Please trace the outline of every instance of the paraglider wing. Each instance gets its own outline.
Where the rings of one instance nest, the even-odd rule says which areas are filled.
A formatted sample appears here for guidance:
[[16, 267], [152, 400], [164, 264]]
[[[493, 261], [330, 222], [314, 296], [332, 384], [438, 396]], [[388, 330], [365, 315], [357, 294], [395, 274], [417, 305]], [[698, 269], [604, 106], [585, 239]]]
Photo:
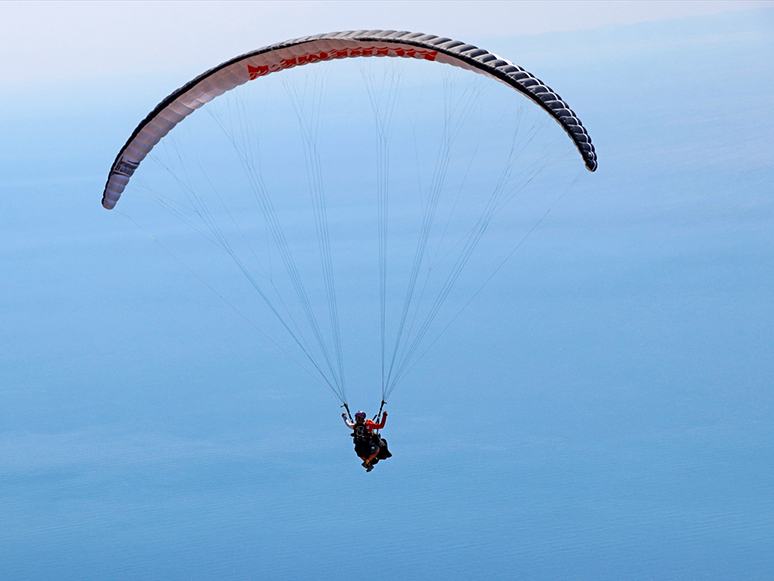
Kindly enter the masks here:
[[588, 170], [594, 172], [597, 167], [597, 157], [589, 135], [575, 114], [563, 100], [547, 86], [524, 69], [483, 49], [444, 37], [403, 31], [362, 30], [323, 34], [291, 40], [259, 49], [232, 59], [200, 75], [164, 99], [139, 125], [119, 153], [111, 169], [103, 195], [102, 204], [106, 209], [113, 209], [135, 170], [157, 143], [173, 128], [195, 110], [224, 93], [251, 80], [282, 70], [313, 63], [345, 58], [379, 56], [411, 58], [444, 63], [483, 74], [502, 82], [521, 92], [542, 108], [560, 124], [572, 140], [580, 153]]

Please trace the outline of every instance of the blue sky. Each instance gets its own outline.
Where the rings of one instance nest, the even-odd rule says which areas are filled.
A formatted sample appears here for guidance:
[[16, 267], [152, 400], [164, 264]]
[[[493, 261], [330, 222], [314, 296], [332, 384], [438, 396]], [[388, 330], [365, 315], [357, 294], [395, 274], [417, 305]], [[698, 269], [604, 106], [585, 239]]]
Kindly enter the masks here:
[[[565, 3], [567, 18], [533, 4], [454, 4], [440, 16], [436, 6], [374, 3], [372, 12], [342, 4], [299, 5], [303, 27], [274, 4], [231, 4], [216, 15], [212, 4], [193, 5], [177, 20], [182, 4], [44, 5], [35, 21], [27, 4], [2, 4], [2, 23], [15, 22], [3, 41], [0, 123], [0, 273], [0, 575], [5, 579], [253, 579], [337, 578], [363, 568], [387, 578], [662, 579], [767, 579], [774, 568], [772, 485], [772, 309], [774, 211], [771, 156], [774, 16], [770, 5], [709, 3], [607, 4]], [[124, 218], [101, 208], [98, 202], [111, 161], [135, 125], [160, 99], [195, 74], [242, 51], [313, 31], [353, 28], [356, 16], [380, 26], [427, 30], [477, 43], [522, 65], [556, 89], [580, 115], [601, 154], [598, 173], [584, 176], [423, 361], [391, 401], [387, 436], [396, 456], [366, 476], [358, 465], [334, 401]], [[248, 9], [250, 13], [230, 29], [206, 23]]]

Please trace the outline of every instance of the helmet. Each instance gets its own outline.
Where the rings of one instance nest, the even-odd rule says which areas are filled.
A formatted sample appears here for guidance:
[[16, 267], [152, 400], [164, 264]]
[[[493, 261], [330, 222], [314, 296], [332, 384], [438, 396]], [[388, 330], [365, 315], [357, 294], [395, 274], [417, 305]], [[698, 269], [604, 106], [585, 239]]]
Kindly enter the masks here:
[[364, 421], [366, 417], [366, 414], [363, 410], [356, 412], [355, 417], [356, 420], [359, 421]]

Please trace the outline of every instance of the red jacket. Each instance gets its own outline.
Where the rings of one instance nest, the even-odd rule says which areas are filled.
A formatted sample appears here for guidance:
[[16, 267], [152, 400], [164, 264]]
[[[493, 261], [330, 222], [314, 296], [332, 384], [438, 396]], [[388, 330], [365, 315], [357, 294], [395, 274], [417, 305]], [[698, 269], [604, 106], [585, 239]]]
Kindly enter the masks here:
[[383, 416], [380, 424], [377, 424], [371, 420], [366, 420], [366, 427], [370, 433], [371, 431], [382, 429], [383, 428], [386, 422], [386, 416]]

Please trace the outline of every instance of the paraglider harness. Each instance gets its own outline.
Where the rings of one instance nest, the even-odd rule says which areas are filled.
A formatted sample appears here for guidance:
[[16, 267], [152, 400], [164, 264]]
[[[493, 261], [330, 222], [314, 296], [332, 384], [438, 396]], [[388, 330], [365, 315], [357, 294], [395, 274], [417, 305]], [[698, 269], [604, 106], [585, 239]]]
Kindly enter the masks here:
[[351, 435], [356, 443], [372, 439], [372, 435], [367, 428], [365, 421], [362, 423], [356, 423], [356, 424]]
[[[392, 456], [388, 449], [386, 440], [382, 439], [378, 432], [370, 432], [367, 427], [366, 420], [362, 423], [356, 423], [351, 435], [356, 448], [366, 445], [372, 445], [380, 448], [379, 455], [372, 463], [376, 463], [380, 459], [385, 459]], [[384, 406], [386, 402], [382, 401], [379, 410], [372, 420], [374, 423], [381, 414]], [[347, 404], [342, 405], [346, 410], [351, 422], [353, 420]]]

